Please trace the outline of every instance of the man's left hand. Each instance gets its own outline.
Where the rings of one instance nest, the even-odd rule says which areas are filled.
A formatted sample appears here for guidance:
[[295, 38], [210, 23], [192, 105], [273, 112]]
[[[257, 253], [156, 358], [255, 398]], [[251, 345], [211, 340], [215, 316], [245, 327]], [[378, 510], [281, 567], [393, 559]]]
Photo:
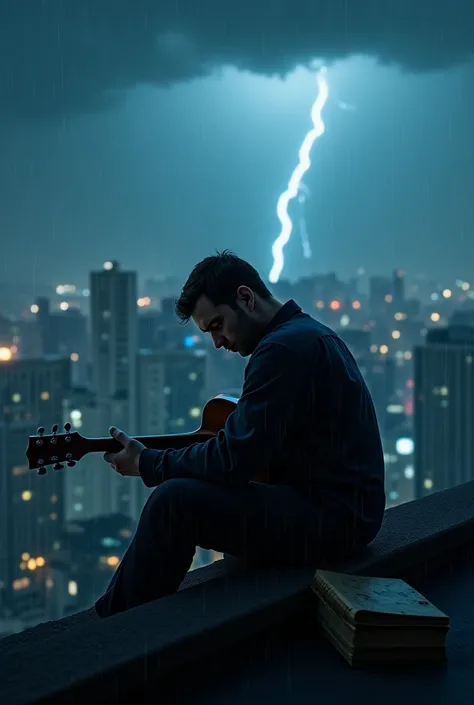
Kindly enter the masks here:
[[123, 445], [123, 449], [116, 453], [104, 453], [104, 460], [110, 464], [121, 476], [139, 476], [139, 461], [141, 453], [146, 447], [135, 439], [131, 438], [122, 431], [112, 426], [109, 430], [110, 435]]

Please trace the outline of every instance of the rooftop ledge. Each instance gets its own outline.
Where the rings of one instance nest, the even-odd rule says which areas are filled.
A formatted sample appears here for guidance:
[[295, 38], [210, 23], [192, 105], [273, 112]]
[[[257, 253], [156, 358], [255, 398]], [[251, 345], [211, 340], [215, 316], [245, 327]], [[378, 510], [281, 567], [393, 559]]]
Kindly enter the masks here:
[[[73, 703], [103, 704], [114, 700], [120, 690], [122, 698], [130, 690], [170, 675], [177, 669], [181, 669], [213, 652], [219, 652], [241, 640], [304, 612], [311, 600], [310, 583], [313, 571], [248, 571], [234, 559], [227, 558], [188, 574], [179, 592], [105, 620], [98, 619], [92, 609], [55, 622], [46, 623], [0, 640], [0, 701], [11, 705]], [[474, 481], [454, 488], [387, 510], [379, 536], [359, 558], [332, 566], [336, 570], [362, 574], [386, 576], [405, 576], [414, 571], [423, 571], [430, 562], [474, 542]]]

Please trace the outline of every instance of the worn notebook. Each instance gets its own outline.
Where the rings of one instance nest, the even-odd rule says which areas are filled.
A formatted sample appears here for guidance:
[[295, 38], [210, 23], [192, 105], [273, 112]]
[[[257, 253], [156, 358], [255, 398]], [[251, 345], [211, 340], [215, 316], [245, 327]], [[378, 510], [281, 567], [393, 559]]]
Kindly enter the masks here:
[[442, 612], [417, 591], [401, 579], [358, 576], [330, 571], [317, 570], [312, 587], [315, 593], [331, 606], [338, 616], [348, 622], [357, 625], [423, 627], [449, 627], [449, 617]]
[[388, 663], [410, 663], [427, 662], [441, 664], [446, 663], [446, 635], [449, 628], [449, 618], [417, 591], [400, 579], [357, 576], [319, 570], [315, 576], [312, 587], [318, 598], [317, 607], [318, 622], [328, 639], [352, 666]]

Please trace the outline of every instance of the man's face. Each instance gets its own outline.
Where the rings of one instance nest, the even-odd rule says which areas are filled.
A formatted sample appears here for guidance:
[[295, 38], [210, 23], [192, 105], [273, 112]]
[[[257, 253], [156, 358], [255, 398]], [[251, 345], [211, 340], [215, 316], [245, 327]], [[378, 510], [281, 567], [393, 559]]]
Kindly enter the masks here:
[[260, 339], [262, 332], [262, 327], [253, 315], [255, 300], [252, 290], [246, 290], [242, 297], [236, 296], [237, 309], [233, 309], [228, 304], [223, 304], [216, 307], [206, 296], [201, 296], [198, 301], [192, 317], [197, 326], [204, 332], [209, 332], [217, 349], [222, 347], [232, 352], [237, 352], [244, 357], [250, 355], [254, 350]]

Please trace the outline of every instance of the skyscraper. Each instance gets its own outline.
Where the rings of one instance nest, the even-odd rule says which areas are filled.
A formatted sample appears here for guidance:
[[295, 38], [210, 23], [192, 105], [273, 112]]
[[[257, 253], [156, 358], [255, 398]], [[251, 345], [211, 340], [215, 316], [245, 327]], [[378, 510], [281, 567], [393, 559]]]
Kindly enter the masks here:
[[429, 331], [425, 345], [414, 349], [415, 385], [414, 425], [415, 429], [415, 497], [419, 498], [436, 491], [440, 491], [474, 479], [474, 443], [473, 439], [474, 407], [474, 328], [464, 327], [450, 327], [445, 329]]
[[61, 423], [63, 402], [70, 386], [70, 362], [66, 359], [30, 359], [0, 363], [0, 568], [0, 605], [5, 614], [27, 618], [35, 613], [44, 615], [48, 585], [48, 559], [61, 532], [63, 520], [64, 471], [49, 470], [42, 478], [28, 468], [25, 452], [28, 436], [36, 434], [37, 425], [44, 425], [48, 434], [53, 423]]
[[127, 427], [135, 426], [136, 369], [137, 339], [137, 273], [121, 271], [118, 262], [106, 262], [102, 271], [90, 273], [90, 290], [93, 389], [99, 400], [127, 401]]
[[[96, 431], [102, 435], [106, 435], [109, 426], [113, 424], [132, 434], [136, 432], [136, 400], [137, 396], [136, 377], [136, 360], [138, 345], [137, 318], [137, 277], [136, 272], [121, 271], [118, 262], [109, 261], [104, 263], [103, 271], [90, 273], [91, 349], [93, 389], [99, 411], [97, 420], [101, 427]], [[128, 487], [119, 476], [111, 472], [107, 480], [107, 487], [102, 487], [103, 496], [118, 496], [117, 505], [113, 509], [130, 515], [130, 497]]]

